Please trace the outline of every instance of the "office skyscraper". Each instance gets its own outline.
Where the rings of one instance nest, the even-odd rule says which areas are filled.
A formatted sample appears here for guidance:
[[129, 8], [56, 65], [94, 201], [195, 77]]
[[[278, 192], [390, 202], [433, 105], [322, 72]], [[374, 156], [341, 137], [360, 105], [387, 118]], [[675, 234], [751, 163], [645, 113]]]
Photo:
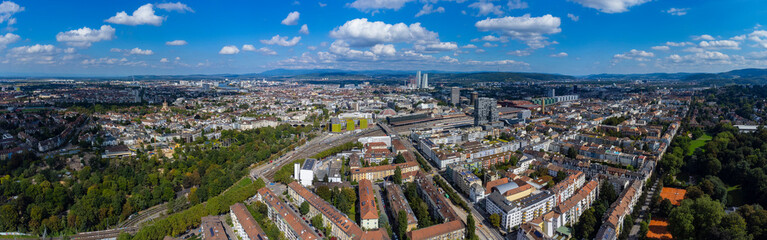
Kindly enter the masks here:
[[428, 88], [428, 74], [424, 73], [421, 79], [421, 84], [420, 88], [424, 89]]
[[557, 96], [555, 94], [555, 89], [552, 88], [551, 90], [550, 88], [547, 94], [547, 97], [553, 97]]
[[415, 88], [420, 88], [422, 84], [422, 80], [421, 71], [417, 71], [416, 79]]
[[457, 106], [460, 102], [460, 88], [458, 87], [452, 87], [451, 90], [451, 104], [454, 104], [452, 105]]
[[488, 98], [482, 97], [484, 98], [478, 98], [475, 104], [474, 117], [474, 122], [475, 126], [479, 126], [485, 124], [499, 121], [499, 113], [497, 107], [497, 101], [492, 98]]

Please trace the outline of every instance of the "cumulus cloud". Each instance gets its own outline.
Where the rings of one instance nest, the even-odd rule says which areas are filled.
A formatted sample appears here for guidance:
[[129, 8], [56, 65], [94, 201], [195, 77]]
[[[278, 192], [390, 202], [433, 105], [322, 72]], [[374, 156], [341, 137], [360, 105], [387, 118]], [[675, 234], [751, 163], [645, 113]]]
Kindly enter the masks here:
[[716, 39], [712, 36], [707, 34], [702, 34], [704, 35], [696, 36], [692, 36], [693, 40], [697, 40], [695, 41], [701, 40], [705, 40], [709, 41], [714, 40]]
[[409, 26], [403, 23], [389, 24], [380, 21], [370, 22], [365, 18], [349, 20], [343, 25], [334, 29], [330, 32], [330, 36], [337, 39], [341, 39], [353, 46], [360, 47], [368, 47], [376, 44], [383, 43], [418, 42], [438, 42], [438, 34], [428, 30], [420, 25], [420, 23], [414, 23]]
[[248, 44], [246, 44], [241, 47], [242, 51], [249, 51], [256, 52], [260, 53], [264, 55], [276, 55], [278, 54], [274, 51], [266, 47], [258, 48], [258, 49], [254, 47], [255, 46]]
[[499, 46], [497, 44], [493, 44], [489, 42], [485, 42], [483, 45], [483, 47], [495, 47]]
[[422, 16], [423, 15], [427, 15], [433, 13], [444, 13], [445, 9], [443, 7], [439, 7], [435, 9], [434, 9], [433, 5], [429, 4], [425, 4], [422, 8], [415, 16], [416, 17]]
[[487, 61], [481, 61], [469, 60], [471, 61], [466, 61], [466, 64], [475, 65], [514, 65], [525, 66], [529, 66], [529, 64], [528, 63], [512, 60], [507, 60]]
[[98, 29], [91, 29], [87, 27], [82, 28], [65, 32], [59, 32], [56, 36], [57, 42], [65, 42], [67, 45], [79, 47], [90, 47], [93, 42], [97, 42], [101, 41], [112, 40], [115, 36], [115, 29], [108, 25], [103, 25]]
[[155, 53], [151, 50], [147, 49], [133, 48], [128, 53], [128, 54], [133, 55], [152, 55]]
[[171, 46], [181, 46], [189, 44], [184, 40], [172, 40], [174, 41], [170, 41], [166, 42], [166, 45]]
[[147, 24], [148, 25], [160, 26], [164, 20], [164, 17], [156, 16], [152, 4], [145, 4], [133, 12], [132, 15], [128, 15], [125, 11], [119, 12], [114, 16], [104, 21], [111, 23], [134, 26]]
[[527, 56], [531, 55], [531, 52], [528, 50], [515, 50], [507, 52], [508, 55], [519, 56]]
[[468, 44], [464, 46], [461, 47], [464, 48], [477, 48], [477, 46], [473, 44]]
[[478, 15], [482, 16], [490, 14], [501, 15], [504, 13], [501, 9], [501, 5], [496, 5], [491, 2], [488, 0], [482, 0], [478, 1], [467, 6], [469, 7], [478, 9]]
[[659, 51], [666, 51], [670, 50], [670, 47], [668, 46], [655, 46], [651, 47], [651, 49]]
[[651, 0], [569, 0], [579, 4], [585, 7], [596, 9], [602, 12], [607, 13], [617, 13], [626, 12], [631, 7], [643, 4]]
[[222, 47], [222, 48], [219, 52], [219, 54], [226, 55], [230, 55], [239, 53], [240, 50], [235, 46], [233, 45], [229, 45]]
[[748, 35], [748, 39], [753, 42], [758, 46], [763, 48], [767, 48], [767, 31], [763, 30], [756, 30], [749, 34]]
[[640, 50], [633, 49], [628, 52], [614, 55], [613, 59], [616, 60], [624, 59], [626, 60], [647, 61], [651, 58], [655, 56], [655, 54], [651, 52], [648, 52]]
[[13, 15], [19, 12], [21, 12], [25, 10], [25, 8], [11, 1], [3, 1], [0, 5], [0, 24], [6, 22], [6, 20], [8, 25], [12, 25], [16, 23], [16, 19], [12, 17], [14, 16]]
[[297, 11], [293, 11], [295, 12], [290, 12], [286, 18], [282, 20], [281, 24], [282, 23], [284, 25], [296, 25], [298, 22], [300, 15], [301, 14]]
[[423, 45], [417, 45], [415, 46], [416, 50], [427, 52], [435, 52], [450, 51], [458, 49], [458, 45], [456, 43], [452, 42], [440, 42], [438, 43], [434, 43]]
[[577, 16], [571, 13], [568, 13], [567, 16], [569, 18], [573, 21], [575, 22], [579, 21], [579, 16]]
[[372, 10], [387, 9], [392, 9], [396, 11], [403, 7], [405, 3], [410, 2], [415, 0], [355, 0], [355, 1], [347, 5], [348, 6], [359, 10], [364, 12], [368, 12]]
[[261, 43], [269, 45], [279, 45], [285, 47], [291, 47], [296, 45], [301, 40], [301, 36], [295, 37], [291, 38], [293, 39], [288, 40], [289, 37], [286, 36], [282, 37], [279, 35], [275, 35], [270, 39], [264, 40], [260, 40]]
[[161, 58], [160, 61], [162, 63], [166, 63], [170, 61], [166, 58]]
[[498, 37], [491, 35], [488, 35], [484, 36], [480, 39], [483, 41], [496, 42], [494, 41], [507, 42], [508, 40], [508, 38], [506, 36]]
[[175, 11], [181, 13], [190, 12], [194, 13], [194, 10], [186, 5], [180, 2], [175, 2], [177, 3], [163, 3], [157, 4], [156, 8], [162, 9], [166, 11]]
[[569, 55], [565, 52], [559, 52], [561, 53], [551, 54], [550, 57], [557, 57], [559, 58], [566, 57]]
[[394, 46], [391, 44], [377, 44], [370, 48], [372, 52], [377, 55], [389, 56], [393, 56], [396, 54], [396, 50]]
[[57, 53], [61, 53], [61, 50], [52, 45], [46, 44], [47, 45], [36, 44], [31, 46], [23, 46], [17, 47], [10, 49], [5, 58], [10, 59], [17, 63], [27, 63], [48, 64], [52, 64], [58, 62], [55, 60]]
[[528, 4], [527, 3], [522, 1], [523, 0], [509, 0], [507, 4], [507, 5], [509, 8], [510, 9], [523, 9], [528, 8]]
[[702, 41], [698, 44], [701, 48], [712, 49], [731, 49], [735, 50], [740, 49], [739, 44], [738, 42], [731, 40], [716, 40], [714, 41]]
[[689, 8], [670, 8], [670, 9], [663, 11], [670, 14], [672, 14], [670, 15], [681, 16], [686, 15]]
[[668, 42], [664, 43], [668, 46], [675, 47], [681, 47], [689, 45], [694, 45], [693, 43], [689, 42]]
[[540, 17], [532, 17], [528, 14], [518, 17], [507, 16], [502, 18], [489, 18], [476, 22], [475, 25], [480, 31], [493, 31], [498, 32], [517, 40], [525, 42], [530, 48], [535, 49], [544, 47], [550, 44], [543, 35], [549, 34], [553, 34], [561, 32], [560, 25], [560, 18], [552, 16], [548, 14]]
[[309, 30], [307, 24], [303, 24], [300, 29], [299, 32], [299, 33], [303, 34], [307, 34], [307, 35], [309, 34]]
[[20, 36], [12, 33], [7, 33], [4, 35], [0, 35], [0, 49], [3, 49], [7, 47], [7, 45], [17, 42], [20, 38]]
[[666, 58], [668, 61], [675, 63], [702, 64], [729, 64], [731, 57], [728, 55], [720, 52], [712, 51], [705, 51], [683, 56], [673, 54]]

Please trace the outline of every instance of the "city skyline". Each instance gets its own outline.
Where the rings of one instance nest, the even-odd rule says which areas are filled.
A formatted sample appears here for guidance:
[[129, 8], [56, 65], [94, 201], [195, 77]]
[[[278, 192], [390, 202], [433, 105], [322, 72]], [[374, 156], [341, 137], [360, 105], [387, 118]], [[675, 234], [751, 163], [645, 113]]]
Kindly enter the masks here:
[[218, 2], [191, 1], [171, 2], [116, 2], [82, 1], [75, 3], [28, 1], [3, 1], [0, 5], [0, 71], [6, 76], [118, 76], [152, 74], [163, 75], [257, 73], [273, 69], [426, 70], [465, 72], [479, 71], [534, 72], [579, 75], [607, 73], [702, 72], [719, 72], [745, 68], [764, 68], [767, 64], [767, 33], [759, 20], [767, 3], [751, 0], [728, 1], [560, 0], [547, 2], [518, 0], [499, 1], [483, 0], [393, 0], [387, 1], [350, 0], [342, 1]]

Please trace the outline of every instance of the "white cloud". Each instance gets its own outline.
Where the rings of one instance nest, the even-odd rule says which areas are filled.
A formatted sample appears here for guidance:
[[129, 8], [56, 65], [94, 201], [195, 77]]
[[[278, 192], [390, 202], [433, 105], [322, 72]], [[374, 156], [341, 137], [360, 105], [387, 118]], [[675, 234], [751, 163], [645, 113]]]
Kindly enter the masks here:
[[186, 5], [180, 2], [175, 2], [177, 3], [163, 3], [157, 4], [156, 8], [162, 9], [166, 11], [176, 11], [181, 13], [190, 12], [194, 13], [194, 10]]
[[464, 48], [477, 48], [477, 46], [473, 44], [468, 44], [464, 46], [461, 47]]
[[301, 36], [295, 37], [291, 38], [293, 39], [288, 40], [289, 37], [285, 36], [286, 37], [280, 37], [280, 35], [276, 35], [271, 38], [272, 39], [264, 40], [260, 40], [261, 43], [269, 45], [279, 45], [285, 47], [291, 47], [296, 45], [301, 40]]
[[512, 65], [529, 66], [529, 64], [528, 63], [512, 60], [507, 60], [487, 61], [477, 61], [471, 60], [465, 62], [466, 64], [475, 65]]
[[152, 55], [155, 53], [151, 50], [147, 49], [146, 50], [138, 48], [132, 48], [128, 53], [128, 54], [133, 55]]
[[508, 37], [504, 36], [500, 37], [498, 37], [491, 35], [486, 35], [481, 38], [482, 41], [488, 41], [493, 42], [497, 41], [504, 42], [508, 42]]
[[110, 23], [128, 25], [132, 26], [145, 24], [159, 26], [163, 23], [164, 17], [156, 16], [152, 4], [145, 4], [134, 11], [132, 15], [128, 15], [125, 11], [119, 12], [114, 16], [106, 20], [105, 21]]
[[528, 8], [528, 4], [527, 3], [522, 1], [523, 0], [509, 0], [507, 4], [507, 5], [509, 8], [510, 9], [523, 9]]
[[28, 54], [43, 53], [50, 53], [54, 52], [55, 48], [53, 45], [45, 45], [35, 44], [37, 45], [27, 46], [23, 46], [12, 48], [10, 51], [13, 53], [24, 53]]
[[501, 9], [501, 5], [495, 5], [491, 2], [488, 0], [482, 0], [478, 1], [467, 6], [469, 7], [478, 9], [478, 15], [482, 16], [490, 14], [501, 15], [504, 13]]
[[278, 54], [274, 51], [268, 48], [264, 47], [256, 49], [253, 45], [247, 44], [246, 44], [241, 47], [242, 51], [249, 51], [256, 52], [260, 53], [264, 55], [276, 55]]
[[548, 14], [540, 17], [532, 17], [528, 14], [518, 17], [489, 18], [476, 22], [475, 25], [480, 31], [494, 31], [499, 32], [514, 39], [525, 42], [530, 48], [535, 49], [544, 47], [550, 44], [543, 35], [548, 34], [553, 34], [561, 32], [560, 25], [560, 18], [552, 16]]
[[740, 49], [739, 44], [738, 42], [731, 40], [717, 40], [715, 41], [701, 41], [699, 44], [700, 47], [710, 49], [731, 49], [735, 50]]
[[421, 27], [420, 23], [414, 23], [409, 26], [403, 23], [389, 24], [380, 21], [370, 22], [365, 18], [349, 20], [343, 25], [330, 32], [330, 36], [334, 38], [343, 40], [352, 46], [363, 47], [372, 46], [376, 44], [383, 43], [416, 42], [426, 43], [429, 42], [438, 42], [438, 34]]
[[226, 55], [230, 55], [239, 53], [240, 50], [235, 46], [233, 45], [223, 46], [222, 48], [219, 52], [219, 54]]
[[654, 53], [640, 50], [633, 49], [628, 52], [614, 55], [614, 60], [624, 59], [628, 60], [645, 61], [649, 61], [649, 58], [655, 57]]
[[731, 57], [723, 53], [714, 51], [705, 51], [683, 56], [673, 54], [666, 58], [668, 61], [675, 63], [700, 64], [729, 64]]
[[433, 5], [429, 4], [425, 4], [422, 8], [415, 16], [416, 17], [422, 16], [423, 15], [427, 15], [433, 13], [444, 13], [445, 9], [443, 7], [439, 7], [435, 9], [434, 10]]
[[347, 6], [357, 9], [361, 11], [366, 12], [373, 10], [384, 9], [392, 9], [396, 11], [403, 7], [405, 3], [410, 2], [415, 0], [356, 0]]
[[458, 45], [456, 43], [452, 42], [440, 42], [438, 43], [433, 43], [425, 45], [416, 45], [416, 49], [421, 50], [419, 51], [433, 52], [450, 51], [458, 49]]
[[476, 49], [475, 52], [478, 53], [483, 53], [487, 51], [483, 49], [482, 49]]
[[170, 41], [166, 42], [166, 45], [171, 46], [181, 46], [189, 44], [184, 40], [172, 40], [174, 41]]
[[0, 49], [3, 49], [7, 47], [7, 45], [11, 44], [18, 41], [20, 38], [20, 36], [12, 33], [7, 33], [4, 35], [0, 35]]
[[483, 45], [483, 47], [495, 47], [499, 46], [497, 44], [493, 44], [489, 42], [485, 42]]
[[585, 7], [596, 9], [602, 12], [607, 13], [619, 13], [628, 11], [628, 8], [642, 4], [651, 1], [649, 0], [569, 0], [571, 1], [580, 4]]
[[689, 42], [666, 42], [665, 44], [668, 46], [677, 47], [681, 47], [689, 45], [694, 45], [693, 43]]
[[692, 36], [693, 40], [697, 40], [695, 41], [701, 40], [705, 40], [709, 41], [714, 40], [716, 39], [712, 36], [707, 34], [703, 34], [705, 35], [696, 36]]
[[671, 14], [671, 15], [680, 16], [686, 15], [689, 8], [671, 8], [669, 9], [663, 12], [665, 12]]
[[651, 49], [659, 51], [666, 51], [670, 50], [670, 47], [668, 46], [655, 46], [651, 47]]
[[293, 11], [295, 12], [290, 12], [286, 18], [282, 20], [281, 24], [282, 23], [284, 25], [296, 25], [298, 22], [300, 15], [301, 14], [297, 11]]
[[749, 40], [754, 42], [759, 46], [763, 48], [767, 48], [767, 31], [763, 30], [756, 30], [751, 33], [747, 35]]
[[92, 29], [85, 27], [78, 29], [65, 32], [59, 32], [56, 36], [57, 41], [61, 42], [65, 42], [67, 45], [79, 47], [90, 47], [93, 42], [97, 42], [101, 41], [112, 40], [115, 36], [115, 29], [108, 25], [103, 25], [98, 29]]
[[307, 24], [303, 24], [300, 29], [299, 32], [299, 33], [303, 34], [307, 34], [307, 35], [309, 34], [309, 30]]
[[389, 56], [393, 56], [396, 54], [396, 50], [392, 44], [377, 44], [370, 48], [372, 52], [377, 55]]
[[162, 63], [166, 63], [170, 61], [166, 58], [161, 58], [160, 61]]
[[515, 50], [507, 52], [508, 55], [519, 56], [527, 56], [531, 55], [531, 52], [528, 50]]
[[16, 23], [16, 19], [12, 17], [14, 16], [13, 15], [19, 12], [21, 12], [25, 10], [25, 8], [20, 6], [17, 4], [11, 1], [3, 1], [0, 5], [0, 23], [6, 22], [7, 20], [8, 25], [12, 25]]
[[569, 18], [573, 21], [575, 22], [579, 21], [579, 16], [577, 16], [571, 13], [568, 13], [567, 16]]
[[559, 52], [561, 53], [551, 54], [550, 57], [557, 57], [559, 58], [566, 57], [569, 55], [565, 52]]
[[324, 7], [328, 5], [327, 4], [320, 2], [318, 2], [318, 3], [320, 7]]

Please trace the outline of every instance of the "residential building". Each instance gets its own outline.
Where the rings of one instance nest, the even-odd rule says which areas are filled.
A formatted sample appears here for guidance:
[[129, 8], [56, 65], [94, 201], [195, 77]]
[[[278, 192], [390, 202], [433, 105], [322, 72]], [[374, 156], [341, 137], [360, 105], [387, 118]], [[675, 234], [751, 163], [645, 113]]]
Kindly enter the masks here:
[[360, 216], [361, 227], [366, 230], [371, 229], [378, 229], [378, 219], [379, 219], [376, 200], [375, 199], [375, 194], [371, 180], [364, 179], [359, 181], [358, 187]]
[[232, 228], [241, 240], [264, 240], [268, 238], [264, 232], [243, 203], [236, 203], [230, 207], [230, 214], [232, 221]]
[[[268, 217], [277, 227], [286, 239], [293, 240], [305, 240], [322, 239], [316, 235], [312, 228], [302, 221], [300, 216], [278, 196], [272, 192], [269, 188], [264, 187], [258, 190], [257, 200], [264, 202], [268, 210]], [[300, 185], [294, 181], [293, 184]]]

